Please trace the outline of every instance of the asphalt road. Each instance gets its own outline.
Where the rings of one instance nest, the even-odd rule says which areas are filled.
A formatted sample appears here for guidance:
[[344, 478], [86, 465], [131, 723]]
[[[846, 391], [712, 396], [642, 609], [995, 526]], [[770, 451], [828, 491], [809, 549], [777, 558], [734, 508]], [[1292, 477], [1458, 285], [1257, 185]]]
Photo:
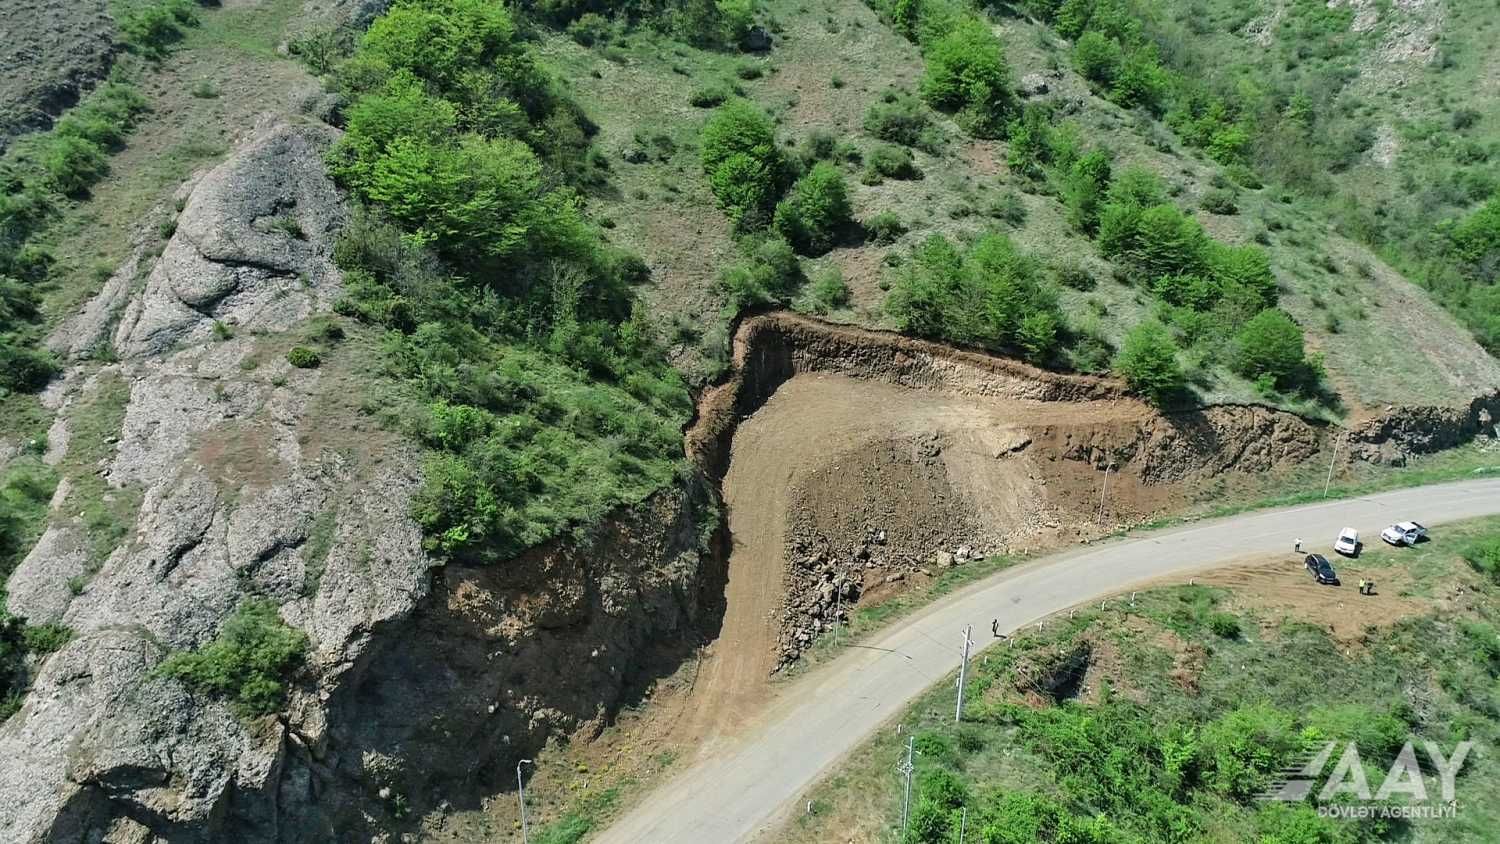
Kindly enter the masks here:
[[1106, 598], [1148, 581], [1226, 564], [1251, 554], [1286, 553], [1289, 577], [1304, 578], [1300, 557], [1292, 555], [1292, 539], [1302, 537], [1305, 549], [1332, 555], [1331, 544], [1340, 528], [1353, 525], [1367, 543], [1379, 543], [1378, 531], [1394, 521], [1413, 519], [1428, 525], [1500, 513], [1500, 477], [1392, 491], [1358, 498], [1250, 513], [1088, 546], [1037, 560], [1006, 571], [948, 597], [847, 652], [832, 663], [785, 686], [770, 709], [736, 737], [705, 748], [700, 758], [650, 795], [595, 840], [615, 844], [714, 844], [754, 839], [772, 830], [821, 776], [916, 697], [958, 667], [963, 627], [973, 625], [976, 650], [991, 644], [990, 621], [998, 616], [1002, 631], [1012, 631], [1069, 607]]

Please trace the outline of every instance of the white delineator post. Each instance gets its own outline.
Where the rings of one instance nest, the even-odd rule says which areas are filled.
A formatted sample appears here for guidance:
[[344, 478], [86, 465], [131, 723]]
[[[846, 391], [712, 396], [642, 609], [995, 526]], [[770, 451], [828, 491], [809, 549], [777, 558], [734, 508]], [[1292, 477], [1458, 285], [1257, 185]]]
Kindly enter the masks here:
[[914, 752], [914, 735], [909, 737], [906, 758], [902, 764], [898, 765], [898, 771], [905, 776], [905, 784], [904, 789], [905, 793], [902, 812], [901, 831], [901, 836], [904, 840], [909, 817], [911, 794], [912, 774], [914, 770], [913, 758]]
[[958, 686], [957, 701], [955, 713], [955, 723], [960, 722], [962, 713], [967, 664], [972, 644], [971, 634], [972, 626], [965, 627], [960, 674], [958, 680]]

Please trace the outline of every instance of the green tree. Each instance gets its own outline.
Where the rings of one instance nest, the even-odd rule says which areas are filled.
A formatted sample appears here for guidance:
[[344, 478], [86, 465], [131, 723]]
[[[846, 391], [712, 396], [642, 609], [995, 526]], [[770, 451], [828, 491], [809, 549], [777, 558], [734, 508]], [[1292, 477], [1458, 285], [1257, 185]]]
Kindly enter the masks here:
[[368, 188], [376, 163], [397, 138], [413, 137], [429, 144], [442, 142], [453, 134], [457, 126], [457, 113], [452, 103], [428, 94], [422, 82], [408, 72], [402, 71], [393, 75], [381, 89], [361, 97], [347, 109], [344, 134], [329, 155], [335, 176], [361, 190]]
[[1250, 379], [1268, 377], [1279, 387], [1285, 387], [1297, 381], [1306, 363], [1304, 352], [1304, 339], [1302, 330], [1283, 310], [1267, 308], [1245, 323], [1235, 336], [1233, 364], [1235, 371]]
[[769, 221], [770, 212], [785, 183], [786, 168], [784, 160], [775, 143], [774, 128], [768, 116], [758, 107], [744, 99], [734, 99], [719, 107], [706, 123], [700, 137], [700, 157], [716, 198], [739, 229], [746, 230], [760, 227]]
[[1153, 320], [1140, 323], [1127, 334], [1113, 367], [1126, 381], [1132, 389], [1145, 395], [1158, 406], [1185, 384], [1183, 372], [1177, 361], [1177, 348], [1165, 326]]
[[1079, 157], [1061, 177], [1060, 191], [1067, 210], [1068, 220], [1076, 229], [1087, 234], [1092, 234], [1098, 231], [1100, 209], [1110, 182], [1112, 166], [1108, 152], [1103, 150], [1093, 150]]
[[1123, 52], [1119, 43], [1097, 31], [1091, 31], [1083, 34], [1075, 43], [1073, 57], [1075, 67], [1084, 78], [1098, 85], [1108, 88], [1120, 73], [1124, 60]]
[[1138, 47], [1127, 52], [1110, 89], [1110, 99], [1120, 105], [1129, 108], [1140, 106], [1157, 113], [1168, 89], [1169, 79], [1154, 50], [1149, 47]]
[[843, 176], [835, 166], [826, 162], [817, 162], [811, 170], [794, 184], [786, 198], [777, 206], [774, 219], [775, 229], [804, 254], [816, 255], [827, 251], [833, 244], [839, 232], [850, 224], [852, 212]]
[[894, 29], [909, 40], [915, 42], [918, 36], [922, 7], [921, 0], [894, 0], [891, 9], [892, 24]]
[[1037, 260], [1019, 251], [1008, 237], [994, 232], [983, 236], [964, 254], [941, 236], [933, 236], [918, 247], [899, 269], [885, 307], [899, 329], [914, 335], [1021, 352], [1029, 361], [1044, 362], [1057, 352], [1063, 320], [1055, 292], [1045, 280]]
[[921, 88], [924, 98], [937, 109], [956, 113], [959, 124], [976, 137], [997, 137], [1016, 111], [1016, 98], [1011, 86], [1010, 70], [1005, 60], [1001, 43], [984, 23], [967, 17], [950, 31], [930, 45], [926, 51], [926, 69]]

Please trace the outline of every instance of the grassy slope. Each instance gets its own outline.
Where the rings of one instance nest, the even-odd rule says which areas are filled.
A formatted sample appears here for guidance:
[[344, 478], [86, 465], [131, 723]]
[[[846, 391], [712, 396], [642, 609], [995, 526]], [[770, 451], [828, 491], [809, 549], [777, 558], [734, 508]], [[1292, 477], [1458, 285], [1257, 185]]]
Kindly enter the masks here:
[[[1448, 646], [1458, 618], [1497, 621], [1496, 585], [1479, 577], [1458, 557], [1458, 549], [1471, 537], [1500, 530], [1500, 521], [1493, 518], [1445, 528], [1437, 540], [1414, 549], [1368, 548], [1360, 561], [1340, 563], [1346, 585], [1366, 575], [1380, 582], [1401, 578], [1400, 598], [1422, 599], [1429, 610], [1389, 627], [1369, 630], [1359, 644], [1338, 646], [1319, 626], [1290, 622], [1232, 590], [1174, 587], [1141, 594], [1136, 607], [1084, 612], [1074, 621], [1054, 620], [1043, 633], [1027, 633], [1012, 650], [992, 650], [976, 660], [967, 700], [968, 724], [956, 729], [952, 722], [954, 684], [942, 682], [895, 720], [905, 726], [899, 736], [893, 727], [867, 743], [811, 793], [814, 813], [795, 817], [774, 840], [793, 842], [836, 840], [893, 841], [900, 815], [901, 781], [893, 768], [909, 734], [940, 736], [956, 749], [948, 759], [918, 758], [918, 771], [939, 767], [953, 771], [978, 794], [990, 790], [1064, 794], [1064, 771], [1022, 746], [1022, 729], [993, 716], [995, 703], [1020, 700], [1010, 668], [1019, 662], [1044, 663], [1082, 636], [1095, 643], [1095, 654], [1110, 654], [1103, 672], [1087, 675], [1094, 688], [1084, 707], [1098, 706], [1098, 686], [1107, 681], [1124, 696], [1145, 705], [1159, 724], [1175, 721], [1201, 725], [1236, 707], [1265, 702], [1316, 720], [1315, 710], [1333, 712], [1353, 704], [1381, 710], [1407, 700], [1416, 712], [1412, 734], [1448, 743], [1466, 736], [1487, 745], [1500, 733], [1493, 697], [1494, 681], [1469, 654]], [[1458, 780], [1459, 819], [1412, 825], [1409, 841], [1486, 840], [1498, 817], [1486, 796], [1500, 783], [1500, 762], [1476, 752]], [[1252, 840], [1255, 834], [1253, 807], [1199, 794], [1197, 804], [1208, 840]], [[1211, 611], [1229, 611], [1239, 617], [1243, 634], [1230, 640], [1213, 634], [1204, 623]], [[1194, 683], [1182, 683], [1183, 654], [1203, 654]], [[1389, 761], [1368, 759], [1377, 786]], [[1300, 570], [1287, 572], [1288, 583], [1304, 586]], [[1347, 587], [1336, 599], [1358, 600]], [[1032, 705], [1055, 706], [1033, 698]]]
[[[695, 136], [707, 113], [687, 104], [691, 91], [715, 83], [733, 83], [776, 116], [783, 141], [798, 141], [820, 128], [868, 149], [872, 141], [862, 130], [863, 111], [890, 85], [914, 89], [922, 67], [915, 47], [891, 32], [858, 0], [771, 0], [766, 11], [778, 33], [775, 47], [764, 60], [702, 52], [638, 32], [609, 47], [586, 49], [559, 37], [546, 50], [601, 128], [600, 147], [611, 154], [619, 192], [598, 202], [598, 209], [617, 224], [614, 237], [645, 255], [656, 271], [656, 286], [649, 294], [657, 311], [701, 328], [720, 306], [712, 281], [734, 253], [723, 216], [715, 209], [696, 157]], [[1336, 233], [1326, 209], [1268, 189], [1242, 192], [1237, 215], [1197, 214], [1214, 236], [1239, 244], [1261, 235], [1285, 292], [1285, 306], [1308, 328], [1309, 344], [1326, 355], [1335, 385], [1355, 413], [1393, 403], [1459, 403], [1500, 381], [1500, 365], [1473, 343], [1453, 318], [1364, 247]], [[1092, 244], [1070, 232], [1053, 197], [1023, 194], [1026, 184], [1007, 172], [1004, 142], [973, 141], [945, 119], [946, 145], [939, 156], [916, 153], [925, 179], [861, 186], [853, 169], [848, 174], [858, 218], [894, 209], [913, 229], [892, 247], [869, 245], [839, 249], [814, 263], [838, 263], [855, 294], [846, 318], [877, 324], [880, 320], [882, 260], [933, 233], [967, 235], [1006, 224], [984, 214], [998, 196], [1018, 193], [1029, 213], [1011, 233], [1018, 242], [1049, 258], [1068, 254], [1096, 267], [1101, 284], [1090, 292], [1063, 290], [1065, 305], [1074, 321], [1095, 323], [1115, 342], [1148, 310], [1149, 300], [1139, 289], [1111, 280], [1112, 267], [1095, 256]], [[1121, 164], [1141, 164], [1164, 175], [1182, 206], [1195, 210], [1218, 167], [1175, 141], [1166, 128], [1095, 97], [1069, 68], [1067, 48], [1049, 29], [1010, 17], [996, 24], [1016, 76], [1057, 69], [1048, 98], [1063, 104], [1087, 140], [1115, 149]], [[1210, 402], [1253, 399], [1251, 385], [1220, 370], [1204, 394]], [[670, 138], [674, 152], [644, 164], [626, 164], [618, 154], [657, 135]], [[767, 72], [757, 80], [736, 79], [735, 67], [754, 62]], [[1485, 56], [1457, 54], [1459, 77]]]

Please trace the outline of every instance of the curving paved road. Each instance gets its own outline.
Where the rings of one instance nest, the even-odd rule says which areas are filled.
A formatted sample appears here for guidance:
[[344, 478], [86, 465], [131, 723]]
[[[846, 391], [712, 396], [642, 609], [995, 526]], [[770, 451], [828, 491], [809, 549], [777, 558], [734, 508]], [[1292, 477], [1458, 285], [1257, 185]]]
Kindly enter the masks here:
[[764, 835], [818, 778], [915, 697], [958, 667], [962, 629], [972, 623], [979, 648], [993, 641], [987, 632], [990, 620], [998, 616], [1002, 630], [1012, 630], [1069, 607], [1113, 595], [1145, 581], [1225, 564], [1250, 554], [1286, 552], [1289, 577], [1303, 577], [1299, 559], [1291, 554], [1292, 539], [1301, 536], [1312, 550], [1326, 551], [1340, 527], [1355, 526], [1369, 542], [1378, 542], [1378, 530], [1395, 521], [1413, 518], [1428, 525], [1500, 513], [1500, 477], [1392, 491], [1351, 499], [1246, 514], [1104, 543], [1050, 556], [1004, 572], [942, 600], [818, 670], [782, 688], [776, 703], [735, 738], [705, 749], [700, 759], [654, 792], [596, 840], [615, 844], [725, 844]]

